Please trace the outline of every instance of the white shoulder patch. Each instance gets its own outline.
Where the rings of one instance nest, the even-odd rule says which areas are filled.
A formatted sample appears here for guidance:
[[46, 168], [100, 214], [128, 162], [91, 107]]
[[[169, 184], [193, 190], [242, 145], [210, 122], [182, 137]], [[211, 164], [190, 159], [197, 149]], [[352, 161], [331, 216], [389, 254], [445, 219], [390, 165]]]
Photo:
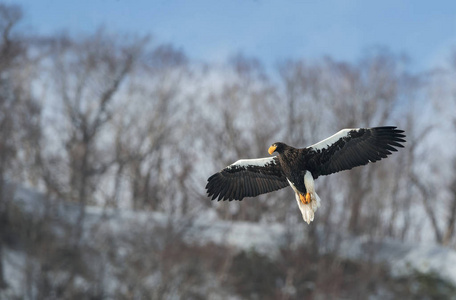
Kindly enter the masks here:
[[335, 134], [319, 142], [308, 147], [308, 148], [312, 148], [315, 150], [320, 150], [325, 149], [329, 147], [335, 143], [340, 139], [345, 137], [348, 136], [349, 132], [352, 131], [357, 131], [361, 129], [359, 128], [352, 128], [350, 129], [343, 129], [338, 132]]
[[243, 159], [239, 160], [232, 164], [227, 167], [229, 168], [238, 167], [245, 168], [250, 166], [254, 166], [263, 167], [269, 164], [274, 163], [274, 158], [277, 156], [273, 156], [273, 157], [260, 158], [256, 159]]

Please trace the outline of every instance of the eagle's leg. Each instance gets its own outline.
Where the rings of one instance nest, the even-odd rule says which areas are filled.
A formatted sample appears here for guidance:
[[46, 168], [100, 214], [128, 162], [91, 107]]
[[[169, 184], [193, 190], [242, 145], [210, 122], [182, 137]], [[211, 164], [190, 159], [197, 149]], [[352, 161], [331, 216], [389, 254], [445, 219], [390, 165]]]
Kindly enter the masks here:
[[315, 212], [320, 205], [320, 199], [318, 195], [315, 190], [314, 180], [312, 175], [311, 172], [307, 171], [306, 172], [304, 176], [304, 182], [307, 192], [305, 198], [306, 196], [306, 202], [310, 204], [314, 212]]
[[315, 194], [315, 189], [313, 177], [311, 173], [312, 172], [306, 171], [304, 177], [304, 183], [306, 188], [307, 194], [306, 192], [305, 199], [307, 203], [309, 203], [316, 198]]

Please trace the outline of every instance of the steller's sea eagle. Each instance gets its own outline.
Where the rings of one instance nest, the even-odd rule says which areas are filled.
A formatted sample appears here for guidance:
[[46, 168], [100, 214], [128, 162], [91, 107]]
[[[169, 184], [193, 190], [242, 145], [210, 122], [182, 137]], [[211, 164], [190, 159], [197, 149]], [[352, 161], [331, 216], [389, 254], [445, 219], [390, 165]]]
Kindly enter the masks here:
[[405, 143], [404, 131], [392, 126], [384, 127], [344, 129], [329, 137], [311, 146], [299, 149], [287, 145], [281, 142], [277, 142], [271, 145], [268, 150], [270, 155], [276, 152], [277, 156], [255, 159], [241, 159], [208, 178], [206, 187], [209, 198], [221, 200], [241, 200], [245, 197], [253, 197], [281, 189], [289, 185], [295, 191], [296, 199], [304, 220], [309, 224], [314, 218], [314, 213], [320, 205], [320, 199], [315, 191], [314, 180], [323, 175], [327, 175], [380, 160], [398, 149], [394, 147], [404, 147], [401, 143]]

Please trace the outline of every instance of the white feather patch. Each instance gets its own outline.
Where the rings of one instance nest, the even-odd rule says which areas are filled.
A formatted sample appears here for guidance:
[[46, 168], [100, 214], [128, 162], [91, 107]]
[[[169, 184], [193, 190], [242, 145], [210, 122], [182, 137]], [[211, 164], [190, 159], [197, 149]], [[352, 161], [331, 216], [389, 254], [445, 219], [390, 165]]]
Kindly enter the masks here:
[[307, 192], [311, 194], [314, 193], [315, 193], [315, 189], [313, 177], [311, 173], [312, 172], [306, 171], [304, 178], [304, 182]]
[[251, 166], [256, 166], [263, 167], [269, 164], [275, 164], [274, 158], [277, 156], [273, 156], [273, 157], [260, 158], [256, 159], [243, 159], [239, 160], [232, 164], [228, 166], [228, 168], [239, 167], [245, 168]]
[[337, 142], [338, 140], [342, 138], [347, 137], [350, 131], [357, 131], [361, 129], [359, 128], [353, 128], [351, 129], [343, 129], [338, 132], [335, 134], [315, 144], [308, 147], [308, 148], [312, 148], [315, 150], [320, 150], [325, 149]]

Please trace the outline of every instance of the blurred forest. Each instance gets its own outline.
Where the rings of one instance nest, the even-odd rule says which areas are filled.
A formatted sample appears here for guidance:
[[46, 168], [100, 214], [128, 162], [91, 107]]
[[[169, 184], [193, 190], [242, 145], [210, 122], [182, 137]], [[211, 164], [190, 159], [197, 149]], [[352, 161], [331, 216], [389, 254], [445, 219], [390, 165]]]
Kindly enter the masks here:
[[[393, 295], [407, 297], [413, 292], [387, 278], [381, 266], [338, 259], [336, 253], [321, 250], [327, 242], [341, 232], [374, 240], [393, 239], [408, 243], [433, 243], [455, 249], [456, 192], [456, 49], [443, 68], [414, 73], [406, 56], [380, 48], [368, 50], [355, 64], [326, 57], [316, 60], [283, 60], [269, 70], [256, 58], [235, 54], [223, 64], [195, 62], [179, 49], [146, 36], [113, 33], [103, 27], [89, 34], [56, 34], [50, 37], [31, 34], [22, 28], [23, 12], [19, 6], [0, 4], [0, 290], [7, 290], [12, 281], [5, 274], [6, 250], [22, 252], [25, 262], [21, 284], [25, 299], [204, 299], [209, 295], [223, 299], [232, 294], [240, 299], [365, 298], [380, 284]], [[279, 140], [298, 147], [310, 145], [344, 128], [381, 126], [395, 125], [407, 132], [407, 146], [385, 161], [320, 179], [315, 184], [323, 203], [310, 227], [303, 222], [291, 188], [239, 202], [214, 202], [205, 196], [206, 178], [240, 158], [266, 157], [269, 144]], [[284, 224], [288, 230], [303, 229], [306, 236], [294, 247], [283, 247], [276, 262], [253, 251], [243, 252], [212, 244], [186, 244], [181, 233], [196, 219], [200, 218], [261, 224], [267, 236], [270, 224]], [[86, 233], [87, 209], [97, 207], [104, 211], [127, 211], [165, 216], [169, 222], [161, 228], [144, 225], [121, 235], [102, 236], [88, 243]], [[25, 214], [13, 200], [14, 189], [20, 185], [39, 191], [47, 198], [43, 213]], [[74, 206], [74, 223], [52, 209], [61, 201]], [[108, 266], [115, 267], [115, 276], [123, 285], [110, 286], [101, 275]], [[120, 257], [115, 248], [128, 243], [129, 255]], [[101, 212], [98, 224], [105, 221]]]

